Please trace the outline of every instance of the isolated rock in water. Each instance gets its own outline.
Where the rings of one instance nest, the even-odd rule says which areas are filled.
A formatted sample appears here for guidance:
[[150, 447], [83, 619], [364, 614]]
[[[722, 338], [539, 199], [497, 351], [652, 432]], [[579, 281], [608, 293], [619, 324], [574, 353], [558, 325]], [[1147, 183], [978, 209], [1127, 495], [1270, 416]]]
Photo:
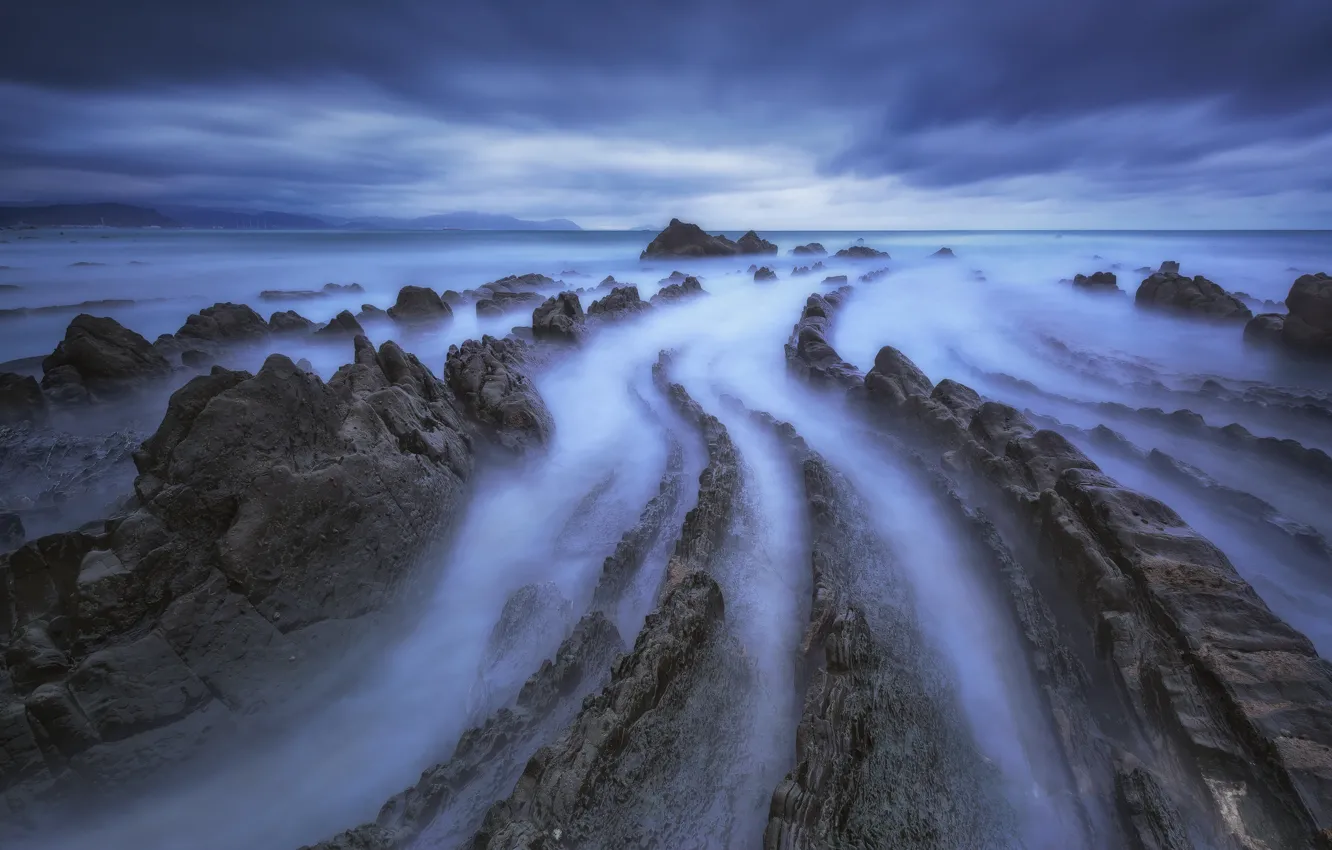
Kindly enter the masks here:
[[680, 271], [674, 270], [668, 277], [661, 279], [658, 283], [663, 286], [684, 281], [689, 276]]
[[535, 292], [516, 292], [498, 291], [492, 293], [491, 297], [478, 300], [475, 305], [475, 309], [478, 316], [498, 316], [514, 312], [522, 312], [533, 308], [544, 301], [541, 295]]
[[770, 281], [774, 281], [778, 279], [777, 274], [770, 268], [765, 266], [755, 270], [753, 274], [753, 278], [755, 282]]
[[326, 325], [315, 332], [315, 336], [323, 338], [332, 337], [363, 336], [364, 330], [351, 311], [343, 310]]
[[1324, 273], [1303, 275], [1295, 281], [1285, 301], [1289, 311], [1282, 333], [1282, 340], [1291, 348], [1314, 354], [1332, 354], [1332, 277]]
[[215, 359], [212, 354], [195, 349], [187, 349], [181, 353], [181, 361], [184, 366], [194, 369], [203, 369], [211, 367], [214, 363]]
[[1178, 261], [1171, 261], [1167, 260], [1162, 262], [1158, 270], [1161, 273], [1171, 273], [1178, 274], [1180, 267]]
[[293, 310], [274, 312], [269, 318], [269, 327], [273, 333], [292, 334], [311, 333], [315, 328], [315, 323]]
[[445, 320], [452, 317], [452, 310], [433, 290], [423, 287], [408, 285], [399, 290], [395, 304], [386, 311], [389, 317], [401, 323], [413, 323]]
[[519, 452], [548, 443], [553, 429], [553, 418], [525, 370], [528, 346], [518, 339], [499, 339], [486, 335], [480, 341], [469, 339], [460, 346], [450, 346], [445, 365], [445, 378], [468, 417], [480, 427], [485, 436], [502, 447]]
[[534, 310], [532, 322], [533, 336], [538, 339], [548, 339], [568, 341], [578, 341], [582, 337], [584, 330], [584, 314], [577, 293], [566, 291], [548, 299]]
[[795, 247], [792, 251], [792, 255], [806, 255], [823, 256], [828, 253], [821, 243], [813, 242], [805, 245]]
[[1182, 276], [1176, 270], [1179, 264], [1168, 261], [1162, 264], [1162, 270], [1155, 273], [1142, 282], [1135, 296], [1135, 304], [1141, 307], [1158, 308], [1195, 316], [1228, 320], [1249, 320], [1253, 314], [1242, 302], [1213, 282], [1201, 276], [1190, 278]]
[[1257, 315], [1246, 323], [1243, 335], [1245, 342], [1264, 344], [1279, 344], [1283, 342], [1283, 332], [1287, 317], [1281, 314], [1270, 313]]
[[822, 283], [826, 285], [842, 285], [847, 283], [848, 279], [847, 275], [832, 275], [824, 278]]
[[1081, 288], [1095, 291], [1102, 290], [1120, 291], [1117, 285], [1117, 277], [1113, 272], [1103, 271], [1098, 271], [1089, 276], [1077, 273], [1072, 281], [1074, 286]]
[[668, 226], [658, 234], [641, 254], [639, 259], [647, 259], [676, 256], [681, 257], [709, 257], [732, 256], [741, 253], [737, 244], [723, 236], [711, 236], [696, 225], [672, 219]]
[[704, 291], [698, 279], [692, 276], [687, 276], [679, 283], [674, 283], [664, 287], [651, 298], [651, 303], [667, 302], [676, 301], [681, 299], [704, 294]]
[[811, 273], [811, 269], [807, 266], [798, 266], [792, 268], [791, 276], [803, 276]]
[[[884, 277], [890, 273], [890, 269], [885, 267], [867, 272], [861, 275], [858, 279], [861, 282], [874, 282]], [[983, 276], [979, 279], [984, 280]]]
[[810, 266], [810, 271], [813, 272], [824, 270], [825, 267], [823, 261], [818, 261]]
[[20, 516], [15, 512], [0, 512], [0, 552], [9, 551], [23, 544], [26, 534]]
[[217, 344], [255, 341], [269, 335], [270, 329], [262, 317], [248, 305], [220, 302], [187, 317], [185, 325], [175, 335], [182, 340], [200, 340]]
[[[297, 692], [296, 662], [315, 650], [336, 655], [357, 617], [385, 606], [437, 531], [437, 522], [458, 508], [473, 461], [463, 422], [446, 387], [414, 358], [388, 342], [378, 352], [362, 337], [356, 340], [356, 358], [326, 384], [280, 355], [271, 355], [256, 375], [217, 368], [188, 382], [172, 396], [160, 426], [135, 455], [137, 507], [107, 534], [63, 533], [32, 540], [0, 561], [0, 576], [25, 575], [23, 594], [8, 596], [16, 643], [6, 657], [11, 674], [0, 685], [0, 707], [15, 695], [26, 697], [32, 720], [54, 744], [47, 756], [52, 772], [76, 769], [83, 783], [108, 790], [168, 763], [186, 758], [231, 724], [234, 715]], [[0, 787], [12, 784], [14, 763], [0, 760]]]
[[537, 273], [528, 273], [521, 275], [510, 275], [484, 285], [493, 291], [513, 291], [537, 289], [555, 286], [559, 282], [546, 275]]
[[323, 291], [330, 294], [351, 294], [364, 292], [364, 288], [358, 283], [353, 282], [349, 284], [326, 283], [323, 288]]
[[260, 300], [268, 301], [277, 300], [307, 300], [327, 297], [328, 293], [321, 290], [262, 290], [259, 295]]
[[941, 247], [941, 248], [929, 256], [936, 258], [956, 258], [954, 253], [949, 247]]
[[751, 264], [745, 271], [749, 274], [754, 274], [758, 271], [759, 267], [755, 264]]
[[171, 372], [170, 363], [143, 337], [112, 319], [80, 314], [68, 326], [64, 338], [42, 363], [43, 373], [48, 375], [64, 367], [74, 370], [83, 386], [94, 394], [122, 391], [141, 381], [163, 377]]
[[607, 318], [619, 318], [649, 310], [651, 305], [641, 299], [637, 285], [626, 285], [614, 288], [609, 295], [591, 303], [587, 312], [588, 316], [603, 316]]
[[370, 321], [384, 319], [388, 319], [387, 312], [383, 309], [371, 304], [362, 304], [361, 309], [356, 315], [357, 321]]
[[776, 245], [759, 237], [755, 231], [751, 230], [740, 237], [735, 243], [738, 249], [738, 253], [747, 255], [758, 254], [775, 254], [779, 251]]
[[877, 258], [886, 259], [890, 259], [890, 255], [886, 252], [880, 251], [862, 244], [857, 244], [838, 251], [835, 256], [840, 258], [853, 259], [872, 259]]
[[46, 400], [35, 377], [6, 372], [0, 374], [0, 424], [12, 424], [17, 422], [38, 420], [45, 416], [46, 410]]

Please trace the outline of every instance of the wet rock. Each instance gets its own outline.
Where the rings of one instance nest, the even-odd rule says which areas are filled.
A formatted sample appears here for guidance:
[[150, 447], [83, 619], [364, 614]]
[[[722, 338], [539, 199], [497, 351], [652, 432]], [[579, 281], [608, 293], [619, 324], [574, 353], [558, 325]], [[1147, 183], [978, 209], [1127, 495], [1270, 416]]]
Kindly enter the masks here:
[[1117, 285], [1117, 277], [1113, 272], [1099, 271], [1089, 276], [1081, 274], [1076, 274], [1072, 282], [1075, 287], [1093, 291], [1120, 291]]
[[667, 520], [674, 515], [681, 498], [684, 486], [683, 467], [683, 446], [671, 437], [666, 469], [660, 480], [657, 493], [647, 503], [634, 526], [623, 534], [612, 554], [603, 561], [601, 575], [594, 593], [593, 606], [611, 615], [615, 613], [623, 594], [645, 562], [649, 552], [665, 534]]
[[706, 294], [697, 278], [692, 276], [688, 276], [678, 283], [673, 283], [664, 287], [649, 300], [653, 304], [672, 302], [704, 294]]
[[487, 662], [494, 665], [505, 656], [527, 647], [547, 645], [546, 641], [554, 635], [556, 644], [563, 639], [574, 621], [573, 604], [561, 594], [554, 582], [543, 582], [522, 586], [509, 597], [491, 633], [487, 646]]
[[694, 224], [681, 222], [677, 219], [672, 219], [666, 228], [658, 234], [641, 254], [639, 259], [650, 259], [670, 257], [710, 257], [733, 256], [742, 252], [737, 244], [723, 236], [711, 236]]
[[1246, 342], [1261, 344], [1280, 344], [1283, 340], [1283, 333], [1286, 317], [1282, 314], [1268, 313], [1255, 316], [1245, 324], [1243, 337]]
[[214, 364], [215, 360], [212, 354], [195, 349], [187, 349], [181, 353], [181, 361], [184, 366], [194, 369], [205, 369], [210, 367]]
[[1178, 264], [1166, 261], [1160, 270], [1143, 281], [1135, 296], [1135, 304], [1140, 307], [1156, 308], [1193, 316], [1226, 320], [1249, 320], [1253, 314], [1242, 302], [1213, 282], [1201, 276], [1188, 278], [1178, 274]]
[[789, 370], [817, 385], [841, 387], [847, 389], [864, 384], [864, 375], [852, 365], [843, 361], [827, 340], [833, 315], [842, 307], [850, 292], [850, 287], [843, 287], [826, 295], [816, 294], [809, 296], [800, 318], [785, 346], [785, 355]]
[[587, 316], [601, 316], [608, 319], [617, 319], [643, 312], [650, 309], [650, 305], [641, 299], [637, 285], [627, 285], [614, 288], [609, 295], [591, 303], [587, 312]]
[[261, 316], [247, 305], [224, 302], [220, 302], [187, 317], [186, 322], [175, 335], [184, 342], [199, 341], [217, 344], [253, 342], [268, 336], [271, 329]]
[[77, 373], [78, 383], [93, 394], [112, 394], [129, 389], [145, 381], [161, 378], [170, 373], [171, 365], [146, 339], [109, 318], [99, 318], [82, 313], [71, 322], [64, 337], [52, 354], [43, 360], [44, 385], [50, 384], [53, 389], [69, 382], [67, 369]]
[[1282, 341], [1291, 348], [1298, 351], [1321, 355], [1332, 355], [1332, 277], [1322, 272], [1303, 275], [1294, 282], [1286, 298], [1286, 304], [1289, 312], [1282, 330]]
[[825, 256], [827, 252], [823, 245], [817, 242], [813, 242], [803, 245], [797, 246], [791, 250], [793, 255], [804, 255]]
[[747, 232], [736, 241], [737, 253], [747, 255], [777, 254], [778, 250], [776, 245], [759, 237], [755, 231], [751, 230]]
[[895, 411], [905, 405], [909, 396], [930, 396], [934, 386], [912, 361], [895, 348], [884, 346], [876, 356], [873, 369], [865, 375], [865, 390], [871, 402]]
[[351, 311], [343, 310], [325, 325], [316, 331], [314, 335], [319, 338], [356, 337], [364, 335], [364, 330]]
[[284, 334], [307, 334], [313, 332], [315, 328], [315, 323], [293, 310], [274, 312], [270, 317], [268, 324], [273, 333]]
[[386, 311], [389, 318], [399, 322], [409, 324], [442, 321], [452, 317], [452, 310], [433, 290], [423, 287], [408, 285], [399, 290], [395, 304]]
[[583, 310], [577, 294], [567, 290], [549, 298], [533, 310], [532, 327], [534, 337], [539, 340], [546, 339], [569, 342], [579, 342], [585, 333], [585, 323]]
[[1116, 807], [1125, 824], [1125, 832], [1134, 838], [1134, 846], [1146, 850], [1189, 850], [1195, 846], [1188, 836], [1185, 824], [1175, 804], [1156, 777], [1132, 757], [1116, 768]]
[[8, 551], [22, 545], [25, 539], [26, 535], [22, 521], [19, 515], [11, 511], [2, 511], [0, 515], [0, 552]]
[[4, 372], [0, 374], [0, 425], [11, 424], [19, 422], [41, 420], [46, 414], [46, 400], [36, 379], [33, 376]]
[[528, 346], [517, 339], [497, 339], [484, 335], [480, 341], [467, 340], [461, 346], [450, 346], [445, 366], [445, 378], [468, 417], [480, 427], [483, 434], [502, 448], [516, 452], [547, 445], [553, 430], [553, 419], [526, 372]]
[[886, 259], [891, 259], [889, 253], [872, 248], [861, 244], [857, 244], [838, 251], [835, 256], [839, 258], [854, 259], [873, 259], [877, 258]]
[[940, 258], [947, 259], [956, 257], [955, 253], [948, 247], [942, 247], [929, 256], [933, 258]]
[[490, 297], [478, 300], [475, 305], [477, 317], [486, 317], [501, 316], [508, 313], [523, 312], [530, 310], [543, 303], [544, 299], [539, 293], [531, 292], [508, 292], [501, 291], [493, 293]]
[[757, 269], [753, 273], [753, 278], [755, 282], [759, 282], [774, 281], [778, 279], [777, 274], [771, 269], [765, 266]]

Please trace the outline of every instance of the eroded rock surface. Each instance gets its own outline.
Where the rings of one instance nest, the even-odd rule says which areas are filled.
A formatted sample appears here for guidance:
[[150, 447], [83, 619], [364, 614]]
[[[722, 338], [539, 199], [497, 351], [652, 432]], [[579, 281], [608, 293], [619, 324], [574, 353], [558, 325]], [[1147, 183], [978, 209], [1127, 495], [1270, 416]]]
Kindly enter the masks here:
[[450, 346], [443, 376], [459, 401], [461, 408], [487, 438], [504, 449], [516, 452], [547, 444], [553, 431], [553, 419], [526, 371], [529, 364], [528, 346], [519, 340], [483, 336], [480, 341], [468, 340], [461, 346]]
[[585, 334], [585, 317], [578, 295], [570, 290], [547, 299], [532, 312], [532, 331], [535, 338], [569, 342], [579, 342]]
[[1164, 262], [1160, 269], [1142, 282], [1135, 296], [1135, 305], [1142, 307], [1158, 308], [1193, 316], [1229, 320], [1249, 320], [1253, 314], [1242, 301], [1201, 275], [1189, 278], [1178, 273], [1178, 263]]
[[442, 321], [452, 317], [452, 310], [433, 289], [408, 284], [400, 289], [394, 305], [386, 311], [388, 317], [402, 323], [410, 324]]
[[57, 390], [62, 386], [78, 386], [94, 396], [110, 395], [130, 389], [146, 381], [164, 377], [171, 372], [170, 363], [143, 337], [112, 319], [80, 314], [68, 326], [64, 338], [52, 353], [42, 361], [44, 389]]
[[609, 319], [621, 319], [650, 309], [650, 304], [642, 300], [637, 285], [625, 285], [615, 287], [610, 294], [591, 303], [587, 312], [588, 317], [599, 316]]
[[1294, 282], [1286, 298], [1286, 304], [1289, 312], [1281, 331], [1281, 339], [1288, 346], [1296, 350], [1321, 355], [1332, 355], [1332, 277], [1324, 273], [1303, 275]]

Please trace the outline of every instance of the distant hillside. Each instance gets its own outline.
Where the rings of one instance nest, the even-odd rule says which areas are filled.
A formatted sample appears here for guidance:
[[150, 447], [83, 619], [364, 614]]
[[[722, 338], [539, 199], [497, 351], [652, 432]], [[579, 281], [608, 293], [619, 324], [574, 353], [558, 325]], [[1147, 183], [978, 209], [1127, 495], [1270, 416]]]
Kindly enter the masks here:
[[154, 209], [116, 203], [96, 203], [92, 204], [68, 204], [20, 207], [12, 206], [0, 206], [0, 226], [9, 227], [25, 225], [43, 227], [77, 226], [140, 227], [179, 227], [179, 223]]
[[436, 230], [449, 228], [467, 230], [531, 230], [554, 231], [577, 231], [581, 229], [577, 224], [567, 219], [525, 220], [507, 215], [472, 212], [453, 212], [408, 219], [388, 217], [367, 217], [349, 221], [342, 226], [354, 229], [381, 229]]
[[204, 229], [271, 229], [292, 230], [327, 229], [332, 227], [326, 220], [306, 215], [265, 210], [261, 211], [227, 210], [201, 207], [165, 205], [160, 209], [184, 227]]

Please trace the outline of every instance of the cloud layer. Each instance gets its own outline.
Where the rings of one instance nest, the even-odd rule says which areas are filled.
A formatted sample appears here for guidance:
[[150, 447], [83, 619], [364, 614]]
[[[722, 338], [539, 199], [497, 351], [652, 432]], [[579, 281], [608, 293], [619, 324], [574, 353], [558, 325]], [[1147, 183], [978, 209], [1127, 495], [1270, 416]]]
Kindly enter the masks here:
[[712, 226], [816, 227], [1161, 226], [1332, 227], [1332, 5], [1322, 0], [1092, 0], [1075, 4], [1052, 0], [808, 3], [485, 2], [443, 4], [421, 0], [365, 4], [345, 0], [184, 4], [151, 0], [130, 5], [69, 0], [16, 8], [0, 36], [0, 184], [11, 199], [105, 198], [210, 203], [338, 214], [419, 214], [463, 207], [537, 217], [567, 216], [591, 226], [631, 226], [682, 214], [709, 219]]

